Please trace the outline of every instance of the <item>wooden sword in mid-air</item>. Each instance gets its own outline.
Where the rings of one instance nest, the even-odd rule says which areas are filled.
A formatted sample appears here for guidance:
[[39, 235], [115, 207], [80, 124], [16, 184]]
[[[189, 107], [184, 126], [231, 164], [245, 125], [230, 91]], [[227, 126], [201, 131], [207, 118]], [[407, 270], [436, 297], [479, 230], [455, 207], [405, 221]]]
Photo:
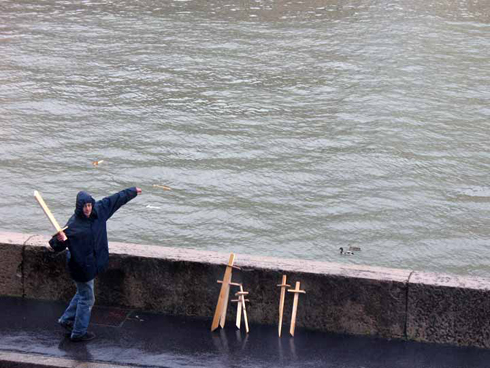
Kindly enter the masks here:
[[66, 235], [62, 232], [68, 227], [61, 228], [59, 224], [56, 220], [46, 204], [38, 191], [36, 191], [38, 190], [34, 191], [34, 196], [40, 205], [44, 212], [55, 229], [56, 231], [56, 235], [61, 232], [63, 235], [63, 241], [66, 241], [67, 239]]

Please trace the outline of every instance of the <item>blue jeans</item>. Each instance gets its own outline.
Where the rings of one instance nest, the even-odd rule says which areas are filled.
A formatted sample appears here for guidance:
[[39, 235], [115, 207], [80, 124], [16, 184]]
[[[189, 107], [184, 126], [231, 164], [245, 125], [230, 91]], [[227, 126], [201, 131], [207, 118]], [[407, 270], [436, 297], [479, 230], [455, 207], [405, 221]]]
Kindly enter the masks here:
[[73, 323], [73, 330], [71, 336], [73, 338], [83, 336], [87, 331], [90, 320], [92, 308], [95, 302], [94, 287], [94, 279], [87, 282], [79, 282], [75, 281], [77, 291], [75, 295], [72, 299], [68, 307], [58, 321], [61, 323]]

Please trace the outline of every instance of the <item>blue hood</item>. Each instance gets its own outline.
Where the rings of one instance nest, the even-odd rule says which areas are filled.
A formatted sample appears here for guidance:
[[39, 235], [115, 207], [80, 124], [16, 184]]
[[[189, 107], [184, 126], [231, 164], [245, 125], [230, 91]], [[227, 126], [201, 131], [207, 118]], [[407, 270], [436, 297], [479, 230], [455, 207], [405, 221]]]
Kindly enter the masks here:
[[83, 208], [86, 203], [92, 203], [92, 214], [96, 213], [95, 212], [95, 201], [91, 195], [84, 191], [80, 191], [77, 195], [76, 202], [75, 215], [83, 218], [85, 216], [83, 213]]

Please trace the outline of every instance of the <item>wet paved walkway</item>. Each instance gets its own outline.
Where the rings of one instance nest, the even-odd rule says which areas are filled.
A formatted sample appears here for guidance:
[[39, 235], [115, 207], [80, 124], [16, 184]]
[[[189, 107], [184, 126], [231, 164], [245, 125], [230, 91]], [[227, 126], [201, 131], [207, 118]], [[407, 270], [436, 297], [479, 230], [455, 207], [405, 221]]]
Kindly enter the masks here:
[[248, 336], [229, 322], [223, 331], [209, 332], [211, 320], [177, 317], [111, 308], [95, 307], [91, 328], [98, 336], [95, 340], [85, 343], [71, 343], [56, 321], [66, 306], [61, 303], [29, 300], [18, 298], [0, 297], [0, 360], [4, 352], [16, 353], [21, 352], [40, 357], [51, 357], [105, 363], [109, 366], [124, 365], [135, 367], [314, 367], [339, 368], [486, 368], [490, 367], [490, 350], [444, 346], [403, 341], [389, 341], [375, 338], [346, 336], [305, 331], [297, 328], [295, 338], [288, 336], [286, 324], [282, 339], [278, 338], [276, 327], [251, 325], [251, 330]]

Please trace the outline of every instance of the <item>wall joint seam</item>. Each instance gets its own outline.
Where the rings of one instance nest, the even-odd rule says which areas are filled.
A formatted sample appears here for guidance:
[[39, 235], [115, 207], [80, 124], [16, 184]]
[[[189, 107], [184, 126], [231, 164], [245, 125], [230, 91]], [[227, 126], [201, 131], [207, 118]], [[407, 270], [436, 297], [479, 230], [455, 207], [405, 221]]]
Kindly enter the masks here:
[[26, 250], [27, 244], [31, 238], [35, 237], [35, 235], [30, 235], [23, 244], [22, 247], [22, 258], [20, 266], [21, 276], [22, 294], [22, 298], [26, 298], [25, 275], [25, 266], [24, 268], [26, 261], [25, 259], [26, 255]]
[[412, 270], [409, 275], [407, 279], [406, 286], [407, 284], [406, 291], [406, 296], [405, 315], [404, 335], [404, 339], [407, 340], [408, 340], [408, 331], [407, 333], [408, 328], [409, 308], [409, 300], [410, 284], [410, 280], [412, 276], [415, 271]]

